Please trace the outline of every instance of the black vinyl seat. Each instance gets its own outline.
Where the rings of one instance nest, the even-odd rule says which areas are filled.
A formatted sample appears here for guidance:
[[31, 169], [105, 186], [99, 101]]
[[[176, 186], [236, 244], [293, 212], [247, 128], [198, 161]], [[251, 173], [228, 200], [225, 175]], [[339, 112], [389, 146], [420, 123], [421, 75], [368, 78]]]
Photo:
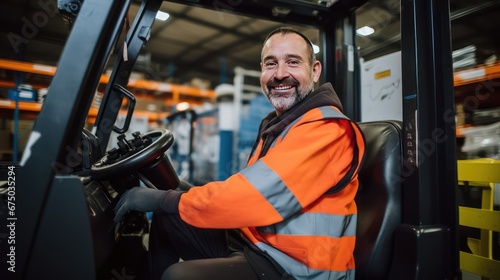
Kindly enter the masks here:
[[354, 254], [356, 265], [356, 279], [388, 279], [393, 252], [394, 236], [395, 229], [402, 223], [402, 179], [400, 175], [402, 166], [402, 126], [400, 121], [374, 121], [372, 122], [358, 123], [365, 136], [366, 142], [366, 151], [365, 160], [359, 174], [360, 187], [355, 199], [358, 207], [358, 216], [356, 246]]

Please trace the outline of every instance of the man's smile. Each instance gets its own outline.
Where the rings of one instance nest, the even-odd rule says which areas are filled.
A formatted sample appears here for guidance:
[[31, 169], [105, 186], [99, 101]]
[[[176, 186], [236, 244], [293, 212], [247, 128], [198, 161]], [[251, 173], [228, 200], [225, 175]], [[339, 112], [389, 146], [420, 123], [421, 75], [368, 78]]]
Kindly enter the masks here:
[[293, 87], [291, 86], [278, 86], [273, 88], [276, 90], [287, 90]]

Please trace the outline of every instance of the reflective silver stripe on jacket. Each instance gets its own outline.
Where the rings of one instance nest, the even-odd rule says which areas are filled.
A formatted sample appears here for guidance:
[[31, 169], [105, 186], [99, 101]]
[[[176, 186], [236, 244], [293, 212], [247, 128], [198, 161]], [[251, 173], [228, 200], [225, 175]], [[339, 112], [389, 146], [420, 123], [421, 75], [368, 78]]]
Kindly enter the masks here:
[[[347, 117], [337, 110], [333, 108], [330, 106], [322, 106], [324, 107], [320, 107], [316, 108], [319, 109], [323, 115], [323, 119], [333, 119], [331, 118], [338, 119], [342, 119], [349, 120]], [[291, 128], [304, 117], [302, 116], [301, 116], [289, 124], [280, 134], [280, 138], [285, 138]], [[271, 145], [271, 149], [275, 146], [277, 138], [276, 138]]]
[[284, 219], [301, 210], [302, 207], [294, 195], [275, 172], [271, 169], [262, 161], [259, 160], [239, 173], [246, 178], [266, 199]]
[[327, 280], [341, 280], [339, 279], [354, 280], [355, 278], [355, 270], [353, 269], [345, 271], [316, 270], [308, 267], [305, 265], [295, 260], [282, 252], [267, 244], [262, 242], [254, 244], [263, 251], [268, 253], [272, 258], [280, 264], [287, 273], [294, 276], [298, 280], [322, 279]]
[[323, 118], [327, 119], [331, 118], [335, 118], [344, 119], [348, 120], [348, 118], [343, 114], [337, 110], [329, 106], [324, 106], [318, 108], [322, 113], [323, 114]]

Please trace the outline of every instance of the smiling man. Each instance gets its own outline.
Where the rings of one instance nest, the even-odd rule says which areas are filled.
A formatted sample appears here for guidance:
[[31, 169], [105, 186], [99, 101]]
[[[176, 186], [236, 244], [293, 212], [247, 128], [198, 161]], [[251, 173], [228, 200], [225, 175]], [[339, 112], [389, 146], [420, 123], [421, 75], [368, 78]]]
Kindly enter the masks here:
[[120, 220], [128, 210], [154, 211], [149, 245], [152, 279], [159, 279], [280, 279], [354, 279], [355, 267], [353, 255], [355, 240], [357, 210], [354, 198], [358, 188], [358, 171], [364, 157], [364, 138], [358, 126], [342, 114], [342, 106], [331, 84], [327, 83], [314, 90], [314, 86], [321, 73], [321, 63], [316, 60], [311, 43], [303, 34], [289, 27], [282, 27], [271, 33], [264, 42], [261, 58], [261, 88], [275, 109], [263, 119], [246, 167], [226, 180], [191, 188], [186, 192], [175, 190], [164, 191], [136, 187], [124, 194], [116, 206], [116, 221]]
[[316, 60], [311, 43], [305, 36], [290, 29], [283, 28], [275, 31], [268, 36], [263, 47], [261, 55], [261, 69], [262, 69], [260, 82], [264, 93], [279, 114], [287, 110], [304, 99], [313, 89], [314, 85], [318, 80], [321, 73], [321, 66], [320, 62]]

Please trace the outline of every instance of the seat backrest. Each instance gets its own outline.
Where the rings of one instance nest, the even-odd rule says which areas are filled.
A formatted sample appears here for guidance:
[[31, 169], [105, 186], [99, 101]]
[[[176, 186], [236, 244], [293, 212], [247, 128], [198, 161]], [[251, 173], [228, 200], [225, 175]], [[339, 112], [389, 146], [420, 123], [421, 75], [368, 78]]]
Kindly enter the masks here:
[[354, 254], [356, 265], [356, 279], [387, 279], [392, 260], [395, 229], [402, 223], [402, 181], [400, 176], [402, 164], [402, 127], [400, 121], [373, 121], [375, 122], [358, 123], [365, 136], [366, 144], [365, 159], [359, 174], [360, 187], [355, 199], [358, 207], [356, 245]]

